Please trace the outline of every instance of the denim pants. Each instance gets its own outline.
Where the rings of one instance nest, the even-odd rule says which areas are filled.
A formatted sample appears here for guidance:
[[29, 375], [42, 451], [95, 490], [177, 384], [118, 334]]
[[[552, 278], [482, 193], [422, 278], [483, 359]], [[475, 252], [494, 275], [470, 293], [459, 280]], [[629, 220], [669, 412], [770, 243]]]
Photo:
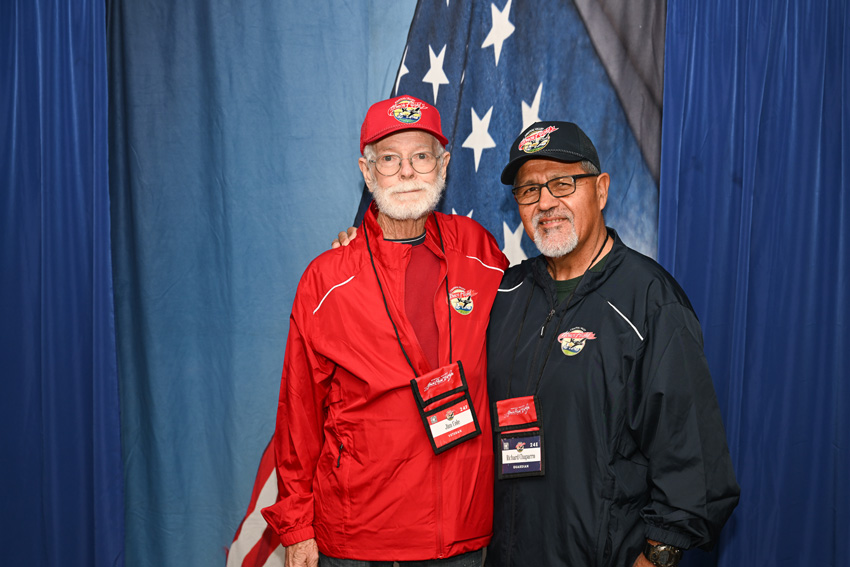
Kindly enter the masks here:
[[[482, 567], [482, 551], [479, 550], [444, 559], [438, 559], [419, 561], [404, 561], [398, 562], [399, 567]], [[394, 567], [394, 561], [365, 561], [334, 558], [326, 556], [320, 553], [319, 560], [319, 567]]]

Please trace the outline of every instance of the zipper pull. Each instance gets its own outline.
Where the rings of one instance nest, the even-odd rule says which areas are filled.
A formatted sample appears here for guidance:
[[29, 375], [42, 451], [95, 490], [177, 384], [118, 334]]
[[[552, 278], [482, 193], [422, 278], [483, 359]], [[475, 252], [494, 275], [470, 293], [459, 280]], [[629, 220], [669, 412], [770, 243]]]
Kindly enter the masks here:
[[546, 326], [548, 324], [555, 313], [555, 309], [552, 309], [549, 313], [542, 327], [541, 328], [540, 334], [540, 338], [543, 338]]
[[342, 453], [344, 449], [344, 445], [341, 443], [339, 446], [339, 451], [337, 464], [337, 468], [340, 468], [340, 462]]

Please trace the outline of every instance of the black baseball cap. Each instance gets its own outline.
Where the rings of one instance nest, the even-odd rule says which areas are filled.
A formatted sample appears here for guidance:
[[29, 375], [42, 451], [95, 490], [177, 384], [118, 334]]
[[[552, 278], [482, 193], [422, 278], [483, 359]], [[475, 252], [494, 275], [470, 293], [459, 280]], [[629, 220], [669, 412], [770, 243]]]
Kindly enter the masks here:
[[531, 159], [551, 159], [568, 163], [578, 162], [586, 160], [592, 163], [601, 173], [601, 168], [597, 151], [589, 137], [575, 124], [570, 122], [550, 121], [541, 121], [533, 124], [524, 130], [516, 139], [510, 149], [509, 161], [503, 170], [501, 176], [501, 182], [506, 185], [512, 185], [518, 170], [523, 163]]

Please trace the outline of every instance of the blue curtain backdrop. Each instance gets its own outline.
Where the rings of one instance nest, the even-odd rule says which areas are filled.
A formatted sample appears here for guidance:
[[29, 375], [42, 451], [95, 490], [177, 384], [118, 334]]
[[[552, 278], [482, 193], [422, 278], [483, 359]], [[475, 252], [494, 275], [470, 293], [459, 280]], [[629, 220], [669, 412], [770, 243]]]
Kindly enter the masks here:
[[254, 2], [135, 2], [116, 0], [109, 2], [110, 130], [110, 187], [112, 198], [116, 307], [126, 482], [127, 566], [223, 565], [226, 550], [247, 506], [258, 461], [273, 432], [289, 312], [297, 283], [308, 262], [330, 246], [332, 238], [351, 223], [362, 190], [362, 177], [357, 167], [359, 128], [369, 104], [389, 95], [415, 6], [414, 1]]
[[[114, 261], [127, 478], [127, 565], [218, 565], [245, 506], [257, 460], [271, 432], [288, 308], [299, 274], [337, 228], [347, 225], [361, 193], [360, 179], [343, 163], [355, 159], [357, 128], [368, 103], [388, 94], [414, 7], [388, 2], [334, 3], [332, 7], [267, 4], [237, 5], [108, 3], [77, 2], [60, 8], [43, 0], [0, 4], [0, 132], [0, 247], [0, 340], [3, 563], [18, 565], [120, 565], [122, 561], [121, 467], [112, 325], [106, 180], [104, 19], [109, 25]], [[706, 345], [743, 493], [717, 552], [689, 555], [690, 565], [840, 565], [850, 556], [848, 332], [848, 206], [850, 19], [846, 2], [690, 0], [668, 6], [658, 257], [681, 281], [703, 322]]]
[[703, 324], [707, 353], [725, 418], [727, 434], [742, 491], [740, 504], [723, 534], [719, 564], [730, 567], [772, 565], [839, 566], [850, 558], [850, 386], [850, 196], [850, 11], [846, 2], [827, 1], [773, 0], [703, 2], [690, 0], [668, 4], [659, 236], [659, 260], [670, 269], [688, 293]]
[[0, 281], [0, 483], [0, 561], [3, 565], [101, 567], [123, 565], [123, 504], [117, 374], [114, 335], [107, 166], [106, 69], [105, 15], [103, 2], [80, 1], [71, 3], [30, 0], [0, 2]]

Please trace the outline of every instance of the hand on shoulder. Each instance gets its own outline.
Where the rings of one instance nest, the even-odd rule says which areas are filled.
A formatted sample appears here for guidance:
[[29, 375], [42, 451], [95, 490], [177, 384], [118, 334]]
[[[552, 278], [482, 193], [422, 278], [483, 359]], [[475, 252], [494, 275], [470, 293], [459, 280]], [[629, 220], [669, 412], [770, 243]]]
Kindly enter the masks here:
[[341, 246], [348, 246], [352, 240], [356, 237], [357, 233], [357, 227], [350, 227], [345, 231], [339, 233], [336, 239], [332, 241], [331, 249], [335, 249]]

